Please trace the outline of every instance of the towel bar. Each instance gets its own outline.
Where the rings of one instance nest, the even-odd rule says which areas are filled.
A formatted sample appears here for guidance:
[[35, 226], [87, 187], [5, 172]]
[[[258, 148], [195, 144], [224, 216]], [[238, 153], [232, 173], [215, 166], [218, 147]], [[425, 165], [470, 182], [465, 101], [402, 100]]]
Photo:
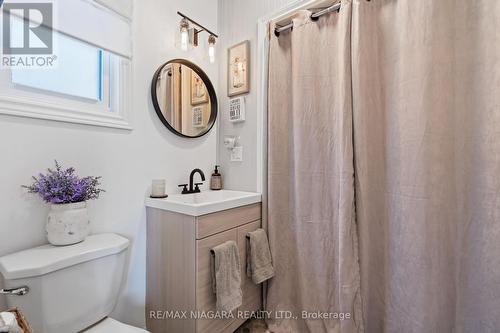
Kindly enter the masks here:
[[[210, 249], [210, 252], [212, 256], [215, 256], [215, 253], [213, 249]], [[248, 235], [246, 235], [246, 239], [249, 240], [250, 240], [250, 236]]]

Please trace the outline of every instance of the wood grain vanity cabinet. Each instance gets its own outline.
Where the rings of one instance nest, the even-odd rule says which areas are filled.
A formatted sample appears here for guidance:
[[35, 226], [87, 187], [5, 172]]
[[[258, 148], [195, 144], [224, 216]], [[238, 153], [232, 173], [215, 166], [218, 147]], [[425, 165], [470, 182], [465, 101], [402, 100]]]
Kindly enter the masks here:
[[[153, 333], [233, 333], [246, 319], [236, 317], [232, 319], [199, 319], [191, 318], [192, 311], [196, 314], [205, 314], [216, 311], [216, 297], [212, 290], [212, 283], [210, 265], [210, 249], [229, 240], [235, 241], [238, 245], [240, 255], [243, 298], [243, 305], [237, 310], [244, 311], [256, 311], [261, 309], [261, 285], [255, 285], [246, 275], [246, 234], [261, 227], [261, 203], [248, 205], [196, 217], [150, 207], [147, 208], [147, 280], [146, 307], [147, 329]], [[171, 316], [183, 316], [183, 310], [188, 318], [167, 318]]]

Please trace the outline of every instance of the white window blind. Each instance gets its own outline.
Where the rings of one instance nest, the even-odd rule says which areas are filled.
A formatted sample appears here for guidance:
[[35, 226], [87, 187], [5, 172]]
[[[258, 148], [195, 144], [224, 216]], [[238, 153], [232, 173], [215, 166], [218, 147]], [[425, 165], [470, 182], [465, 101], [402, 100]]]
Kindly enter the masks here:
[[132, 0], [93, 0], [96, 2], [108, 8], [113, 10], [124, 17], [130, 19], [132, 18], [132, 11], [133, 7], [132, 4]]
[[[133, 0], [53, 0], [54, 6], [54, 15], [52, 28], [57, 31], [127, 58], [131, 58], [132, 52], [131, 38], [132, 36], [132, 20]], [[30, 17], [35, 23], [40, 24], [36, 16]], [[16, 12], [10, 13], [16, 15]]]
[[55, 0], [55, 12], [54, 29], [89, 43], [127, 58], [131, 58], [132, 54], [131, 35], [132, 0]]

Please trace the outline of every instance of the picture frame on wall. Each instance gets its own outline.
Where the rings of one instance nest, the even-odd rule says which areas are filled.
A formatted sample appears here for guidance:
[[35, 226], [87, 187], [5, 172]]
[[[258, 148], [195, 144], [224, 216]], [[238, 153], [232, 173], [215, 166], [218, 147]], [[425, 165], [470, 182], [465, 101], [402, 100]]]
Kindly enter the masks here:
[[230, 97], [247, 93], [250, 91], [250, 42], [247, 40], [233, 46], [228, 49], [228, 80], [227, 84], [228, 88], [228, 96]]
[[208, 92], [204, 83], [202, 79], [193, 71], [191, 71], [191, 105], [197, 105], [207, 103], [209, 99]]

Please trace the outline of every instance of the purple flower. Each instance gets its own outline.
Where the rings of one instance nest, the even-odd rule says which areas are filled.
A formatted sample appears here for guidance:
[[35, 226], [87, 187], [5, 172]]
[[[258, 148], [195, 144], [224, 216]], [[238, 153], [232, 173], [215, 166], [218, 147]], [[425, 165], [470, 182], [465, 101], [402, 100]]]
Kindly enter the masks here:
[[60, 204], [80, 202], [95, 199], [105, 190], [99, 188], [101, 177], [95, 177], [91, 176], [80, 178], [75, 174], [75, 169], [71, 167], [65, 170], [55, 160], [55, 170], [49, 168], [47, 174], [40, 173], [38, 177], [33, 177], [33, 184], [29, 186], [22, 185], [27, 189], [29, 193], [36, 193], [46, 202], [54, 204]]

